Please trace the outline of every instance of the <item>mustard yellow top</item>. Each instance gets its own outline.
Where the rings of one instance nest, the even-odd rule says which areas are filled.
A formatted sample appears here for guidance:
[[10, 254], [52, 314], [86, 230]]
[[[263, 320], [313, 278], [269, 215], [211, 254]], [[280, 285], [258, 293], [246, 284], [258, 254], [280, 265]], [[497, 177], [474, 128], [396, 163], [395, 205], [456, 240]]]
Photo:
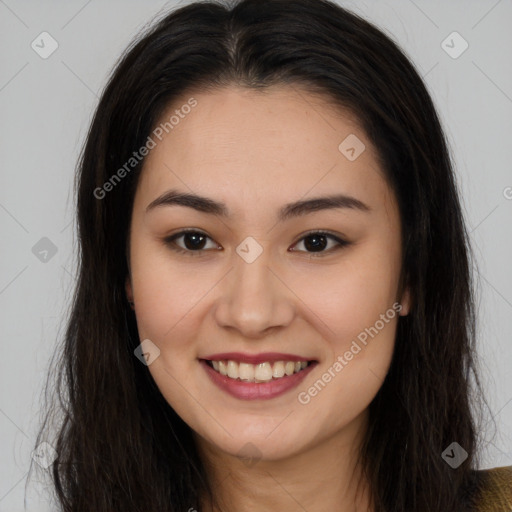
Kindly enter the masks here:
[[512, 512], [512, 466], [504, 466], [495, 468], [477, 471], [479, 484], [475, 512]]

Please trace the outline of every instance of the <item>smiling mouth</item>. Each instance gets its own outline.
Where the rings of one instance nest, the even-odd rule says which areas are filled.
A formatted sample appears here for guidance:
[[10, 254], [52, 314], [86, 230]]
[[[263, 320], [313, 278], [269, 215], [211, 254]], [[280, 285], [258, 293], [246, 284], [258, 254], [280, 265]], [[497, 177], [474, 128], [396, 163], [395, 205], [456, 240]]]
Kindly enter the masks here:
[[206, 363], [218, 373], [234, 380], [252, 383], [264, 383], [288, 377], [302, 371], [316, 361], [286, 361], [264, 362], [257, 364], [253, 364], [228, 360], [221, 360], [217, 361], [205, 360]]

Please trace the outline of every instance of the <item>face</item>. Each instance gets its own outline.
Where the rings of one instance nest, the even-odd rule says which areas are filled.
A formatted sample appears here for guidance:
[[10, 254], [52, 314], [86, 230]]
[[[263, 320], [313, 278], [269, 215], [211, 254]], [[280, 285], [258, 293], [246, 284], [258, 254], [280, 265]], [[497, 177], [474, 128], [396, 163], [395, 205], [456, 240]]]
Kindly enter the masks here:
[[[126, 283], [127, 296], [133, 300], [140, 338], [150, 355], [148, 369], [166, 400], [207, 446], [226, 454], [239, 454], [245, 447], [254, 445], [261, 459], [275, 460], [297, 454], [348, 430], [365, 416], [367, 408], [381, 386], [390, 364], [399, 315], [408, 314], [409, 294], [398, 295], [401, 260], [401, 236], [398, 206], [379, 165], [376, 152], [353, 116], [296, 87], [273, 87], [264, 92], [235, 88], [188, 95], [172, 105], [162, 118], [163, 123], [179, 110], [179, 121], [157, 132], [140, 176], [133, 207], [130, 235], [130, 274]], [[187, 103], [194, 108], [179, 108]]]

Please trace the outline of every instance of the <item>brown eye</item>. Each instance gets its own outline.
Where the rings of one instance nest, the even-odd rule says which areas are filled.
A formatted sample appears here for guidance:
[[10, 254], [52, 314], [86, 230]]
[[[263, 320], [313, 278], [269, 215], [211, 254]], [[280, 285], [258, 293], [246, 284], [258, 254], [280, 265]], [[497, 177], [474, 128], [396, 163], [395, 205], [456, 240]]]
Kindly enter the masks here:
[[[207, 239], [212, 239], [203, 232], [192, 230], [188, 230], [186, 231], [182, 231], [171, 236], [165, 239], [165, 243], [170, 246], [174, 250], [183, 253], [187, 253], [191, 255], [196, 255], [193, 253], [200, 253], [208, 249], [206, 246]], [[219, 249], [217, 245], [213, 244], [213, 248]], [[183, 239], [181, 243], [175, 242], [180, 239]]]
[[[317, 232], [312, 232], [303, 237], [296, 245], [303, 243], [306, 250], [304, 251], [300, 250], [299, 252], [305, 252], [320, 253], [320, 255], [331, 252], [342, 247], [350, 245], [350, 243], [330, 233], [322, 231], [315, 231]], [[325, 250], [329, 245], [329, 241], [334, 242], [327, 250]], [[291, 250], [295, 251], [298, 249], [293, 249]]]

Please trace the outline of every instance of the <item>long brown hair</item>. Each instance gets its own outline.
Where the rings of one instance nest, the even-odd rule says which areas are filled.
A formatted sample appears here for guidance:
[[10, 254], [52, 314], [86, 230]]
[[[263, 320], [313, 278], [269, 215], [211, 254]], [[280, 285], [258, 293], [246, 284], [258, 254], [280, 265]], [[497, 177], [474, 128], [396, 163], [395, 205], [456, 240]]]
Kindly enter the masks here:
[[[79, 263], [76, 288], [60, 355], [56, 363], [55, 397], [37, 441], [49, 440], [58, 455], [51, 468], [56, 499], [63, 511], [173, 511], [200, 510], [199, 497], [206, 492], [213, 495], [189, 428], [164, 399], [144, 365], [133, 354], [140, 341], [133, 311], [129, 306], [123, 289], [128, 270], [126, 253], [134, 194], [143, 159], [102, 197], [97, 192], [145, 142], [165, 108], [176, 98], [189, 90], [213, 90], [234, 84], [260, 89], [276, 84], [299, 85], [356, 114], [379, 154], [386, 177], [398, 201], [403, 233], [403, 284], [409, 286], [414, 300], [411, 314], [399, 319], [394, 355], [388, 375], [370, 407], [370, 425], [361, 454], [377, 512], [466, 511], [477, 457], [477, 426], [482, 396], [475, 363], [475, 313], [470, 249], [448, 147], [435, 107], [417, 71], [397, 45], [371, 23], [327, 0], [244, 0], [235, 2], [195, 2], [168, 13], [137, 38], [117, 64], [100, 98], [79, 163], [76, 184]], [[441, 455], [454, 440], [469, 454], [458, 468], [450, 468]], [[49, 427], [59, 408], [58, 426], [53, 437]], [[48, 385], [53, 386], [54, 373], [50, 373]]]

